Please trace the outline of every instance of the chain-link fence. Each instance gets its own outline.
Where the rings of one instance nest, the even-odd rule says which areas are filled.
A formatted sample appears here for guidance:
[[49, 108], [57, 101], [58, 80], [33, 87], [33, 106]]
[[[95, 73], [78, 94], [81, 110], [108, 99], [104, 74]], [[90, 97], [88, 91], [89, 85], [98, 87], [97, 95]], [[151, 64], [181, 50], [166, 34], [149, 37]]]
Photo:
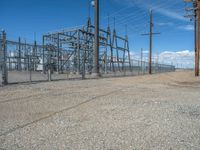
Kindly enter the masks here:
[[[61, 52], [63, 53], [56, 55], [54, 53], [54, 48], [47, 45], [39, 45], [36, 41], [32, 44], [24, 42], [22, 42], [20, 38], [16, 41], [6, 40], [6, 36], [4, 32], [4, 35], [1, 35], [0, 42], [0, 83], [4, 83], [8, 82], [9, 84], [16, 83], [25, 83], [36, 82], [62, 80], [71, 80], [76, 79], [91, 78], [93, 63], [88, 61], [86, 58], [87, 52], [80, 58], [79, 72], [76, 66], [74, 59], [78, 59], [73, 56], [74, 52], [68, 53]], [[120, 61], [120, 59], [118, 63], [111, 63], [110, 58], [102, 56], [100, 62], [100, 73], [101, 77], [129, 76], [133, 76], [144, 75], [149, 73], [149, 63], [147, 62], [136, 60], [131, 60], [131, 63], [126, 63], [126, 60]], [[152, 74], [166, 72], [175, 71], [175, 67], [168, 65], [152, 63]], [[57, 63], [58, 58], [55, 56], [59, 56], [59, 63]]]
[[0, 62], [0, 86], [1, 86], [3, 82], [2, 77], [2, 62]]
[[[123, 76], [136, 76], [149, 74], [149, 62], [142, 61], [136, 60], [131, 60], [131, 67], [127, 66], [125, 67], [121, 67], [121, 68], [119, 72], [118, 66], [113, 67], [116, 69], [113, 69], [118, 71], [110, 72], [106, 72], [102, 73], [102, 76], [104, 77]], [[170, 65], [160, 64], [156, 63], [152, 63], [152, 74], [167, 72], [171, 72], [175, 71], [175, 67]]]
[[14, 41], [8, 41], [7, 39], [7, 59], [8, 79], [8, 83], [30, 82], [34, 81], [35, 82], [46, 81], [48, 80], [47, 76], [43, 71], [43, 60], [42, 62], [43, 54], [43, 49], [41, 45], [37, 45], [36, 41], [34, 44], [29, 44], [25, 42], [21, 42], [20, 38], [18, 42]]

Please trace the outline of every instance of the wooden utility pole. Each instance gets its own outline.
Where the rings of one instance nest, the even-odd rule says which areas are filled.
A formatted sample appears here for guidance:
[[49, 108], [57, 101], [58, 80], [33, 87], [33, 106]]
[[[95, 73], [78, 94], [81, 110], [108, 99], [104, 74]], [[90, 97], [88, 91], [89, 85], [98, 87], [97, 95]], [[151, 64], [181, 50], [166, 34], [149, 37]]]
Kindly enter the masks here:
[[200, 0], [197, 1], [197, 5], [198, 9], [197, 7], [198, 15], [198, 31], [197, 36], [198, 34], [197, 41], [198, 39], [197, 43], [196, 56], [196, 64], [195, 62], [196, 66], [196, 70], [195, 75], [198, 76], [199, 76], [199, 58], [200, 44]]
[[194, 45], [195, 59], [195, 76], [198, 76], [198, 68], [197, 63], [198, 65], [197, 58], [197, 12], [198, 11], [194, 10]]
[[94, 64], [93, 68], [93, 72], [94, 76], [99, 76], [99, 0], [95, 0], [94, 3], [95, 1], [95, 34], [94, 41], [95, 39], [94, 43], [94, 47], [93, 60], [93, 64]]
[[161, 34], [159, 33], [153, 33], [153, 17], [152, 10], [150, 10], [150, 32], [146, 34], [142, 34], [143, 36], [148, 35], [149, 35], [149, 74], [152, 74], [152, 39], [153, 35], [157, 34]]
[[149, 37], [150, 35], [149, 39], [150, 37], [150, 47], [149, 60], [149, 74], [152, 74], [152, 29], [153, 25], [152, 14], [152, 10], [150, 10], [150, 32]]
[[[199, 59], [200, 43], [200, 0], [183, 0], [186, 2], [190, 2], [188, 3], [192, 2], [193, 4], [193, 8], [186, 8], [186, 11], [193, 11], [192, 14], [191, 14], [184, 16], [190, 19], [190, 20], [194, 19], [194, 43], [195, 59], [195, 76], [199, 76]], [[197, 26], [198, 24], [198, 28]]]

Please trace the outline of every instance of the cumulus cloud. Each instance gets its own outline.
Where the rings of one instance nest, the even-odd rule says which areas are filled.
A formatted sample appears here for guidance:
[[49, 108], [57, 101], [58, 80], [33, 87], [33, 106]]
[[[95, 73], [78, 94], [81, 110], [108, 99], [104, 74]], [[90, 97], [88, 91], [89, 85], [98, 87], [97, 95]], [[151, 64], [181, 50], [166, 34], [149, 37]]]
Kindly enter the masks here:
[[[130, 51], [130, 55], [131, 59], [137, 60], [141, 60], [141, 53], [139, 54], [133, 51]], [[144, 60], [147, 61], [147, 60], [149, 56], [148, 57], [149, 53], [149, 50], [143, 50], [143, 62]]]
[[[194, 68], [194, 55], [195, 55], [193, 51], [187, 50], [184, 50], [180, 51], [164, 51], [160, 53], [154, 54], [153, 54], [152, 58], [154, 63], [155, 62], [161, 64], [165, 64], [177, 66], [175, 67], [179, 68]], [[149, 62], [149, 52], [150, 51], [147, 50], [143, 51], [143, 61]], [[135, 60], [141, 60], [141, 54], [139, 53], [133, 53], [132, 51], [131, 56], [131, 58]]]
[[172, 64], [176, 66], [177, 67], [189, 68], [193, 68], [194, 66], [194, 52], [189, 50], [184, 50], [182, 51], [173, 52], [171, 51], [165, 51], [159, 54], [158, 56], [159, 62], [161, 62], [167, 64]]

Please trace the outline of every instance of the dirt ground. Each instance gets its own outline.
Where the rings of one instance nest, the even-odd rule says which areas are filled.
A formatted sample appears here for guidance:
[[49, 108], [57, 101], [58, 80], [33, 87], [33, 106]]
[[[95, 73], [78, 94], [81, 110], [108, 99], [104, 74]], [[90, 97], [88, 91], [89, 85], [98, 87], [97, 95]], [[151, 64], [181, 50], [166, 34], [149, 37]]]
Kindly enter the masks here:
[[49, 149], [92, 150], [112, 150], [155, 149], [159, 150], [164, 149], [200, 149], [200, 78], [195, 78], [193, 72], [187, 71], [134, 77], [114, 78], [86, 80], [66, 81], [48, 82], [44, 83], [17, 85], [11, 85], [4, 87], [0, 87], [0, 149]]

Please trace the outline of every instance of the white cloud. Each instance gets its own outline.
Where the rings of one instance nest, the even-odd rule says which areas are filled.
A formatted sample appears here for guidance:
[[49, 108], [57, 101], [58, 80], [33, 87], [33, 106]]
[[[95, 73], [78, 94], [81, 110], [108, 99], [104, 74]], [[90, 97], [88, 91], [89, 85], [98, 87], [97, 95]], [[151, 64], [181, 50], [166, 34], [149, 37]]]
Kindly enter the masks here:
[[[149, 9], [150, 7], [154, 10], [152, 11], [158, 12], [160, 14], [170, 18], [175, 19], [182, 21], [188, 21], [186, 22], [190, 21], [188, 19], [184, 17], [183, 13], [177, 13], [176, 11], [162, 7], [159, 7], [161, 6], [155, 4], [151, 4], [151, 6], [149, 4], [146, 0], [125, 0], [124, 4], [126, 4], [130, 6], [131, 5], [135, 6], [136, 4], [139, 7], [147, 9]], [[121, 0], [114, 0], [117, 2], [121, 4]], [[165, 3], [164, 1], [163, 3]]]
[[144, 49], [143, 54], [148, 54], [149, 52], [149, 50], [145, 50]]
[[194, 52], [192, 51], [186, 50], [182, 50], [184, 51], [171, 52], [173, 51], [165, 51], [159, 54], [159, 62], [167, 64], [172, 64], [176, 66], [176, 67], [193, 68], [194, 66]]
[[[153, 61], [160, 64], [164, 64], [173, 65], [179, 68], [179, 67], [184, 68], [194, 68], [194, 52], [189, 50], [184, 50], [180, 51], [164, 51], [158, 54], [153, 54], [153, 58], [152, 56]], [[141, 60], [141, 54], [139, 53], [131, 53], [131, 58], [135, 60]], [[143, 61], [144, 61], [148, 62], [149, 58], [149, 51], [147, 50], [148, 51], [143, 51]]]
[[154, 24], [157, 24], [155, 25], [162, 26], [173, 26], [175, 24], [172, 22], [159, 22]]
[[170, 18], [171, 18], [183, 21], [188, 21], [188, 19], [186, 19], [183, 15], [172, 11], [167, 9], [162, 8], [158, 8], [157, 6], [152, 7], [156, 10], [155, 11], [161, 14]]
[[188, 31], [194, 31], [194, 26], [192, 25], [183, 25], [185, 26], [180, 26], [177, 28], [182, 29]]
[[[141, 52], [140, 54], [132, 51], [130, 51], [131, 60], [132, 59], [137, 60], [141, 60]], [[148, 57], [149, 53], [149, 50], [143, 50], [143, 60], [147, 61], [149, 56]]]

